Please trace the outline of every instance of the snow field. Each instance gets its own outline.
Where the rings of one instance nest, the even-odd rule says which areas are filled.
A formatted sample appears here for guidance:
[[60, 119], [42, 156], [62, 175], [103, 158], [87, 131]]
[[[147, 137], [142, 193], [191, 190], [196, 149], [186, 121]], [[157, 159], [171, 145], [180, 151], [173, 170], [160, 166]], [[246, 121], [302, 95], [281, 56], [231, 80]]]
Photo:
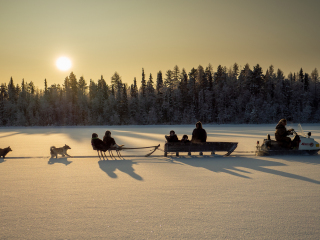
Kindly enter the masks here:
[[[0, 143], [2, 148], [9, 146], [13, 149], [4, 160], [0, 159], [1, 216], [0, 239], [7, 239], [191, 239], [318, 239], [320, 232], [320, 210], [319, 206], [320, 194], [320, 156], [299, 156], [257, 157], [250, 153], [235, 152], [229, 157], [191, 156], [171, 157], [165, 158], [162, 151], [156, 151], [152, 157], [140, 157], [150, 150], [123, 152], [124, 160], [103, 161], [96, 157], [96, 152], [92, 150], [90, 143], [91, 134], [96, 131], [102, 139], [105, 130], [110, 129], [117, 143], [132, 147], [156, 145], [160, 143], [163, 149], [164, 137], [171, 129], [175, 130], [179, 138], [184, 134], [188, 134], [190, 139], [194, 125], [180, 126], [134, 126], [47, 128], [0, 128]], [[237, 151], [253, 151], [257, 140], [262, 141], [266, 134], [274, 132], [274, 125], [204, 125], [208, 135], [208, 141], [239, 141]], [[72, 148], [68, 153], [75, 158], [49, 159], [49, 148], [53, 145], [59, 147], [68, 144]], [[302, 126], [306, 132], [311, 131], [318, 143], [320, 139], [320, 125], [309, 125]]]

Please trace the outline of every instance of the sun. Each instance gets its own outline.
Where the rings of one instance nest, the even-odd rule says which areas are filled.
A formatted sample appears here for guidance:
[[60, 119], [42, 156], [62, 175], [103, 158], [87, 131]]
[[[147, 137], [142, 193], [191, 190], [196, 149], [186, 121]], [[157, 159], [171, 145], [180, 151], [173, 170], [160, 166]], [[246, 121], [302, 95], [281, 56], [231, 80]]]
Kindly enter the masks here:
[[70, 59], [66, 57], [59, 57], [56, 61], [56, 65], [59, 70], [64, 71], [69, 70], [71, 68], [72, 64]]

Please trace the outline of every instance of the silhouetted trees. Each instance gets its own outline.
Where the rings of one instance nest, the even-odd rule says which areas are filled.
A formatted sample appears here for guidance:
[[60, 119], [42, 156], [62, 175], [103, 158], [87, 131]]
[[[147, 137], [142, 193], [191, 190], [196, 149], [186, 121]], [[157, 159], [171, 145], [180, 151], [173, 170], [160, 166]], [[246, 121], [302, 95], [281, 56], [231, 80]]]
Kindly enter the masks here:
[[248, 63], [241, 70], [236, 62], [230, 69], [219, 65], [214, 73], [211, 63], [207, 67], [199, 66], [187, 72], [184, 68], [180, 69], [177, 65], [172, 69], [167, 70], [164, 75], [159, 70], [155, 82], [151, 72], [147, 81], [144, 69], [142, 69], [142, 76], [140, 88], [138, 88], [136, 77], [131, 85], [123, 84], [121, 77], [116, 71], [112, 77], [109, 86], [103, 76], [95, 82], [91, 78], [88, 84], [83, 75], [78, 79], [72, 71], [65, 79], [62, 86], [55, 84], [48, 86], [46, 78], [44, 82], [44, 89], [40, 90], [34, 86], [33, 82], [26, 82], [22, 80], [21, 85], [15, 84], [11, 77], [8, 84], [0, 84], [0, 126], [7, 126], [90, 125], [147, 124], [192, 124], [198, 120], [207, 123], [275, 123], [282, 118], [286, 118], [290, 121], [299, 122], [320, 122], [320, 87], [318, 70], [314, 69], [311, 74], [305, 73], [302, 68], [297, 73], [289, 73], [287, 78], [280, 69], [275, 70], [272, 64], [264, 73], [259, 63], [251, 69]]

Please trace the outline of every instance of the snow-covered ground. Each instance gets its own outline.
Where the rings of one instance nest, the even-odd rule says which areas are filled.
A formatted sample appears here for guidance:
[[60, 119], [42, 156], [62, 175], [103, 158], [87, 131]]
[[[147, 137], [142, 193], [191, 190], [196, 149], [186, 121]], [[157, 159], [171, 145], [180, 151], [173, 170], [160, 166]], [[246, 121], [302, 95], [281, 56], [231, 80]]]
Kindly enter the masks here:
[[[194, 125], [166, 126], [41, 127], [23, 128], [0, 128], [0, 147], [4, 148], [9, 146], [13, 149], [4, 160], [0, 158], [0, 239], [320, 239], [320, 156], [292, 156], [258, 157], [253, 155], [257, 140], [262, 141], [268, 133], [273, 136], [275, 125], [203, 125], [208, 134], [208, 141], [226, 141], [239, 142], [237, 150], [229, 157], [215, 156], [200, 156], [195, 154], [190, 157], [183, 153], [179, 158], [172, 155], [165, 158], [159, 149], [150, 157], [143, 157], [149, 150], [141, 150], [123, 151], [124, 160], [101, 161], [90, 145], [91, 135], [94, 131], [102, 138], [106, 130], [110, 130], [117, 143], [130, 147], [138, 147], [158, 145], [163, 149], [164, 137], [171, 129], [175, 130], [179, 138], [184, 134], [191, 136]], [[49, 151], [50, 146], [62, 147], [65, 143], [72, 148], [68, 153], [74, 158], [50, 159]], [[320, 124], [303, 124], [304, 132], [311, 131], [315, 140], [320, 141]], [[297, 124], [290, 124], [293, 128], [298, 129]]]

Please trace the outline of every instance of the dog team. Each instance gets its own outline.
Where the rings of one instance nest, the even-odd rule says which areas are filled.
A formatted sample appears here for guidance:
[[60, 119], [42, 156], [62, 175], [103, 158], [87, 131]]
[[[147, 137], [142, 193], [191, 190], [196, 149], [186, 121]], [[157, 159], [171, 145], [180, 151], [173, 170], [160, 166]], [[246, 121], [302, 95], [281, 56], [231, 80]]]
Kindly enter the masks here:
[[[105, 135], [102, 140], [98, 138], [98, 134], [94, 133], [92, 135], [91, 144], [94, 150], [102, 151], [104, 152], [111, 149], [115, 149], [119, 150], [125, 145], [117, 145], [115, 141], [111, 136], [111, 133], [108, 129], [105, 133]], [[59, 153], [63, 158], [64, 156], [73, 157], [66, 153], [68, 149], [72, 149], [69, 146], [65, 144], [63, 147], [58, 148], [54, 146], [50, 147], [50, 150], [51, 158], [57, 158]], [[5, 148], [0, 148], [0, 157], [3, 157], [3, 160], [7, 154], [12, 150], [9, 145], [9, 147]]]

